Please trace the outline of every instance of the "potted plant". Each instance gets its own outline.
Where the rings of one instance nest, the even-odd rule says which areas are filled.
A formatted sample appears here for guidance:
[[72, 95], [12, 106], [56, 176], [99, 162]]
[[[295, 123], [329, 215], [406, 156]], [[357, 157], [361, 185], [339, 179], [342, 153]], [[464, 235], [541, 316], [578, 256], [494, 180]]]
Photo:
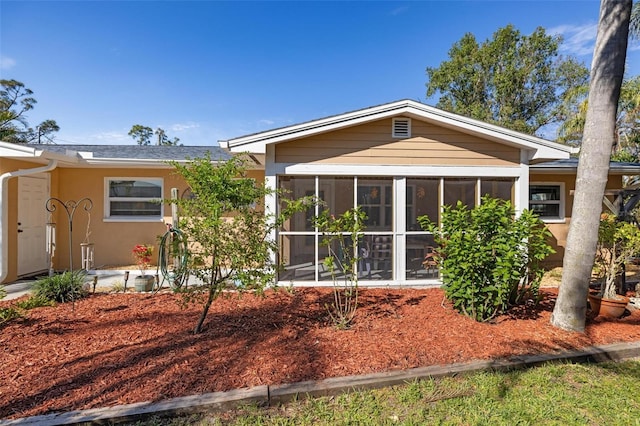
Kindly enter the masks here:
[[625, 270], [625, 265], [628, 260], [640, 253], [640, 230], [637, 225], [627, 222], [617, 220], [615, 216], [605, 213], [601, 217], [598, 235], [598, 240], [594, 270], [600, 281], [599, 291], [589, 294], [589, 299], [593, 316], [601, 315], [612, 317], [621, 317], [629, 301], [627, 297], [618, 293], [619, 279]]
[[136, 264], [140, 270], [140, 275], [135, 277], [134, 283], [136, 291], [151, 291], [153, 286], [154, 276], [146, 274], [146, 271], [149, 267], [151, 263], [151, 259], [153, 252], [153, 246], [145, 244], [138, 244], [133, 248], [132, 253], [135, 260]]

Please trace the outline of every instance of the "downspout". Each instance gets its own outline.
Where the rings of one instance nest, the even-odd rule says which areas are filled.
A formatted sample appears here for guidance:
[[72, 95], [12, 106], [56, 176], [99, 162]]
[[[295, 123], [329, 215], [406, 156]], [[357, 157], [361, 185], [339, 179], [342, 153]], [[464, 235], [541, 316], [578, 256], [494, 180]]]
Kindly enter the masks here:
[[54, 159], [50, 159], [48, 165], [30, 169], [26, 169], [9, 172], [0, 175], [0, 263], [0, 284], [4, 281], [8, 273], [8, 186], [8, 180], [14, 177], [26, 176], [40, 173], [49, 172], [57, 167], [58, 161]]

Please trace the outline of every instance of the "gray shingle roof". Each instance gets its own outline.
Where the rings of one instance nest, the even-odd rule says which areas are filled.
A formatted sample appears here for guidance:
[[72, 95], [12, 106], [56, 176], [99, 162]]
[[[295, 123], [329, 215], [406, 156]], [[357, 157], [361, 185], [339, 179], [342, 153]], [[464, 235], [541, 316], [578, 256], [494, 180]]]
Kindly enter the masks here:
[[178, 161], [202, 157], [209, 151], [212, 160], [229, 160], [230, 154], [219, 146], [164, 146], [150, 145], [146, 146], [134, 145], [59, 145], [37, 144], [31, 144], [27, 146], [61, 154], [67, 154], [71, 151], [82, 152], [92, 152], [93, 158], [100, 159], [131, 159], [165, 161], [174, 160]]

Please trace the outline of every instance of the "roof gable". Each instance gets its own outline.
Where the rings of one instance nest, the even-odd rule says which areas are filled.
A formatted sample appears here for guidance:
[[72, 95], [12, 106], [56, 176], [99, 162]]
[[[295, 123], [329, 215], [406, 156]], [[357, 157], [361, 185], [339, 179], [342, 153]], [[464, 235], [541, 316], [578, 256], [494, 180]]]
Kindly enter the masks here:
[[297, 139], [329, 132], [386, 118], [402, 116], [424, 121], [489, 140], [529, 151], [529, 159], [560, 159], [569, 158], [573, 148], [533, 136], [528, 135], [451, 113], [417, 102], [409, 100], [403, 100], [343, 114], [328, 117], [295, 125], [231, 139], [226, 141], [221, 141], [221, 145], [233, 152], [248, 152], [264, 154], [268, 145]]

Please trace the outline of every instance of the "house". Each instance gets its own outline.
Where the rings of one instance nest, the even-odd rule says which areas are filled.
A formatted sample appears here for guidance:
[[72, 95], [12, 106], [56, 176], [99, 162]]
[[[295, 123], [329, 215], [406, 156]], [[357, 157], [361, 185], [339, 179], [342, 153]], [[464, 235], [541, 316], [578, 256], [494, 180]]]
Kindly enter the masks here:
[[[237, 153], [248, 153], [255, 164], [249, 175], [275, 189], [285, 189], [291, 197], [315, 195], [323, 200], [334, 215], [358, 205], [367, 213], [366, 231], [360, 251], [364, 256], [359, 266], [361, 285], [426, 285], [439, 283], [438, 271], [428, 259], [434, 245], [433, 237], [418, 227], [417, 217], [425, 215], [438, 222], [441, 206], [461, 202], [474, 207], [484, 194], [511, 200], [518, 210], [533, 208], [549, 226], [557, 253], [550, 261], [560, 264], [570, 220], [577, 164], [570, 147], [450, 113], [414, 101], [404, 100], [223, 141], [216, 147], [137, 146], [19, 145], [0, 142], [0, 283], [46, 271], [84, 267], [80, 243], [92, 243], [94, 251], [90, 269], [110, 265], [131, 265], [131, 250], [135, 244], [155, 244], [173, 221], [171, 207], [153, 201], [186, 194], [187, 186], [166, 161], [185, 161], [210, 153], [212, 159], [223, 161]], [[278, 277], [280, 284], [309, 285], [331, 285], [331, 275], [322, 262], [327, 250], [319, 244], [320, 236], [308, 221], [317, 211], [313, 210], [295, 215], [277, 233], [280, 260], [286, 265]], [[640, 174], [639, 165], [613, 163], [607, 187], [612, 190], [622, 188], [622, 176]], [[280, 200], [275, 195], [265, 199], [265, 209], [276, 211]]]
[[[459, 200], [470, 207], [477, 205], [484, 194], [513, 201], [517, 212], [530, 207], [549, 225], [557, 253], [549, 259], [550, 264], [561, 264], [571, 214], [577, 161], [571, 158], [574, 148], [447, 112], [410, 100], [403, 100], [220, 142], [231, 153], [247, 152], [262, 159], [266, 183], [270, 188], [287, 190], [292, 197], [314, 195], [323, 200], [334, 215], [359, 205], [367, 214], [366, 232], [359, 252], [366, 256], [360, 263], [360, 284], [365, 285], [397, 285], [434, 284], [438, 282], [438, 272], [428, 260], [435, 244], [432, 236], [420, 228], [417, 218], [424, 215], [438, 223], [442, 205], [454, 205]], [[331, 283], [331, 274], [321, 262], [328, 252], [319, 243], [320, 235], [307, 221], [314, 211], [291, 218], [278, 233], [279, 255], [286, 267], [279, 277], [281, 284], [318, 285]], [[621, 189], [623, 175], [638, 174], [639, 165], [612, 163], [607, 189]], [[275, 212], [280, 201], [274, 196], [266, 200], [266, 208]]]
[[[156, 199], [171, 199], [173, 187], [179, 197], [188, 188], [167, 161], [185, 162], [190, 158], [203, 157], [208, 150], [212, 159], [225, 161], [230, 155], [219, 147], [208, 147], [113, 145], [20, 145], [0, 142], [0, 283], [12, 282], [18, 278], [48, 271], [51, 267], [56, 270], [81, 269], [82, 265], [81, 242], [93, 243], [92, 269], [108, 265], [133, 265], [132, 250], [136, 244], [156, 244], [167, 229], [166, 225], [172, 222], [171, 206], [157, 203]], [[70, 221], [73, 229], [69, 233]]]

